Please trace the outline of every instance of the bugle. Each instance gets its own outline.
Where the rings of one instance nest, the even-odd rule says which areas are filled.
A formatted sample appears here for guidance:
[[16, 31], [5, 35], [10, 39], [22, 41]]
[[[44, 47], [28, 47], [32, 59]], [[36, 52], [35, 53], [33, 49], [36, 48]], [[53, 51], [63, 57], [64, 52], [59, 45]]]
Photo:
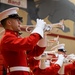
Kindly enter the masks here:
[[[64, 20], [62, 20], [58, 23], [50, 24], [46, 24], [44, 30], [45, 28], [46, 32], [50, 32], [53, 28], [62, 28], [60, 29], [64, 30]], [[28, 25], [26, 28], [26, 32], [32, 32], [32, 30], [37, 26], [35, 25]]]

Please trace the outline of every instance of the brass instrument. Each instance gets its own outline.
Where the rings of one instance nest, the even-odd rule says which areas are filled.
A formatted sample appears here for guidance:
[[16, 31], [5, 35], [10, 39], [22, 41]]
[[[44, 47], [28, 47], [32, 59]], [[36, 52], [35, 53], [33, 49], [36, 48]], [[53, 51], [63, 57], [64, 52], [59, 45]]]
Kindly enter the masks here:
[[[58, 23], [50, 24], [46, 24], [45, 28], [47, 28], [46, 31], [47, 32], [49, 32], [55, 28], [62, 28], [60, 29], [64, 30], [64, 22], [63, 24], [64, 20], [62, 20]], [[28, 25], [26, 28], [26, 32], [32, 32], [32, 30], [37, 26], [35, 25]]]

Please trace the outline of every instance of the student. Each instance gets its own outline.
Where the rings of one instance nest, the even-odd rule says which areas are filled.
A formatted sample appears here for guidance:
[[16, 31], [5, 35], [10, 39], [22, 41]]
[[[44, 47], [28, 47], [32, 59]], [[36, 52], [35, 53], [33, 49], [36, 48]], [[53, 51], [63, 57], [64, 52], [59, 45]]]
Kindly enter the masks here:
[[42, 57], [40, 60], [39, 66], [34, 69], [33, 72], [34, 75], [51, 75], [49, 74], [54, 75], [56, 75], [57, 74], [59, 70], [62, 66], [64, 60], [64, 56], [61, 54], [59, 54], [58, 57], [57, 61], [52, 65], [50, 65], [50, 62], [45, 62], [47, 61], [46, 57]]
[[[28, 53], [31, 57], [38, 56], [41, 54], [42, 54], [46, 47], [45, 45], [44, 42], [45, 43], [44, 36], [44, 29], [46, 24], [47, 23], [43, 21], [45, 20], [37, 19], [37, 21], [36, 26], [34, 30], [33, 30], [29, 36], [30, 37], [25, 37], [23, 38], [19, 37], [19, 33], [21, 29], [20, 30], [20, 25], [22, 21], [22, 17], [19, 16], [17, 12], [18, 12], [19, 8], [17, 7], [12, 7], [14, 8], [10, 8], [0, 13], [0, 20], [1, 24], [4, 28], [5, 29], [5, 33], [2, 38], [0, 45], [1, 49], [1, 52], [3, 56], [7, 66], [6, 68], [7, 68], [9, 72], [8, 75], [28, 75], [30, 71], [30, 69], [27, 64], [27, 55]], [[45, 47], [42, 47], [43, 44]], [[41, 42], [42, 42], [43, 42], [42, 44]], [[40, 46], [40, 42], [41, 44]]]

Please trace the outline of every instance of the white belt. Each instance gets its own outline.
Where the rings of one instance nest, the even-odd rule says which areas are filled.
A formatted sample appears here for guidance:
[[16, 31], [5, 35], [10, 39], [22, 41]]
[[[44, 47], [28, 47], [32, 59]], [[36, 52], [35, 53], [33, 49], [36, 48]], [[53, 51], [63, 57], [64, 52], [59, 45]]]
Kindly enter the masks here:
[[30, 68], [29, 67], [17, 66], [15, 67], [11, 67], [9, 68], [10, 72], [17, 71], [25, 71], [30, 72]]

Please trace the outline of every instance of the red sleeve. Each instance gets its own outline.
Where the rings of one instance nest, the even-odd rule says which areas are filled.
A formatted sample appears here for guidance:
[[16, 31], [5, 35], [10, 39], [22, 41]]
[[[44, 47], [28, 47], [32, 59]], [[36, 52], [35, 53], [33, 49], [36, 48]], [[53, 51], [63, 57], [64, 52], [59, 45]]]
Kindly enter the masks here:
[[46, 47], [39, 47], [37, 44], [34, 48], [34, 49], [27, 51], [27, 56], [30, 57], [32, 56], [33, 58], [35, 56], [36, 57], [42, 54], [44, 51]]
[[[34, 33], [36, 34], [32, 34], [28, 37], [24, 38], [19, 38], [14, 35], [10, 34], [9, 35], [7, 34], [5, 35], [1, 43], [2, 47], [6, 49], [7, 50], [12, 50], [16, 51], [19, 50], [17, 51], [22, 50], [32, 50], [37, 43], [40, 39], [40, 38], [39, 34]], [[10, 49], [7, 48], [8, 46], [9, 48]]]
[[39, 60], [35, 60], [35, 59], [31, 57], [30, 59], [29, 57], [28, 61], [27, 59], [28, 65], [31, 69], [32, 70], [34, 70], [35, 67], [39, 65]]
[[67, 64], [69, 65], [65, 65], [65, 74], [68, 75], [71, 71], [73, 67], [73, 64]]
[[61, 67], [57, 64], [55, 64], [46, 69], [47, 73], [49, 74], [56, 75], [58, 72], [60, 68]]

